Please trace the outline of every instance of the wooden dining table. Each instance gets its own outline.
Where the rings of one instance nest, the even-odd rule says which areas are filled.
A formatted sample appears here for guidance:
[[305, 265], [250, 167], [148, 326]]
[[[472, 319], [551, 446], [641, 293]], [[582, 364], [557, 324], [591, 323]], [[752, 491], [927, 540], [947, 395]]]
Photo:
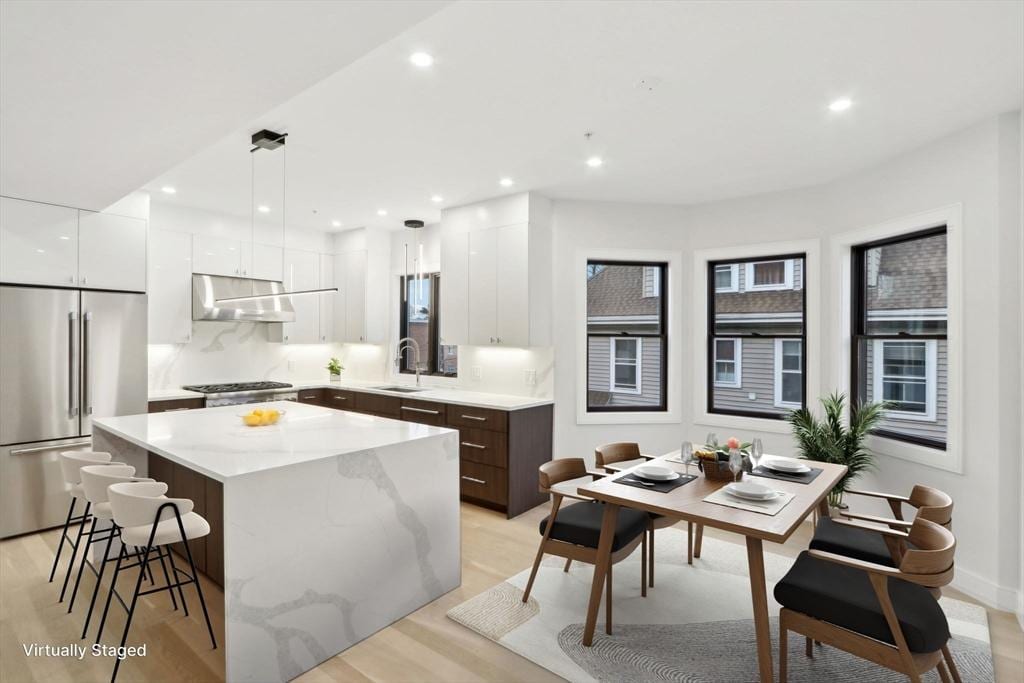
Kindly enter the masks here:
[[[808, 460], [803, 462], [822, 471], [810, 484], [751, 476], [753, 480], [794, 495], [793, 499], [774, 516], [703, 501], [706, 497], [730, 482], [708, 479], [698, 471], [696, 465], [690, 465], [691, 473], [699, 474], [695, 480], [666, 493], [615, 482], [620, 474], [613, 474], [579, 486], [578, 494], [606, 503], [593, 578], [582, 645], [592, 645], [600, 603], [608, 570], [617, 516], [620, 506], [636, 509], [745, 536], [760, 678], [763, 683], [774, 679], [763, 549], [763, 541], [784, 543], [813, 511], [828, 516], [827, 495], [847, 471], [846, 466]], [[684, 473], [685, 466], [668, 459], [679, 455], [677, 451], [647, 461]], [[644, 462], [620, 470], [629, 473]]]

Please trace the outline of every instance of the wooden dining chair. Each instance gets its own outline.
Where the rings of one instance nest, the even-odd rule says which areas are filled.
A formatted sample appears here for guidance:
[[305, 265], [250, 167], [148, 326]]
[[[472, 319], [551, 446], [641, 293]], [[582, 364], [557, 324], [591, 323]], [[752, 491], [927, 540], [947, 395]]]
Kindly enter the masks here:
[[[638, 443], [630, 442], [617, 442], [600, 446], [595, 449], [595, 459], [597, 467], [608, 473], [613, 473], [617, 471], [608, 466], [639, 460], [651, 460], [656, 457], [641, 454]], [[647, 548], [648, 557], [647, 561], [649, 586], [654, 586], [654, 530], [673, 526], [678, 520], [651, 513], [649, 517]], [[687, 563], [692, 565], [694, 557], [700, 557], [700, 551], [699, 544], [695, 549], [694, 540], [694, 526], [693, 522], [687, 522]], [[703, 525], [697, 523], [696, 528], [698, 544], [702, 538], [703, 532]]]
[[856, 490], [848, 490], [847, 494], [884, 499], [889, 504], [893, 517], [885, 517], [839, 511], [837, 518], [821, 517], [817, 523], [810, 548], [842, 555], [889, 566], [898, 566], [907, 546], [904, 540], [880, 534], [850, 520], [858, 520], [880, 525], [899, 531], [905, 531], [911, 527], [914, 520], [906, 521], [903, 516], [903, 504], [916, 508], [915, 518], [925, 519], [951, 530], [953, 500], [949, 495], [937, 489], [922, 485], [915, 485], [909, 496]]
[[[552, 495], [552, 507], [550, 515], [540, 522], [539, 529], [542, 537], [522, 600], [527, 603], [544, 553], [551, 554], [568, 559], [564, 571], [568, 571], [571, 561], [576, 560], [597, 565], [597, 550], [601, 533], [605, 504], [563, 489], [553, 489], [558, 483], [589, 476], [600, 479], [605, 473], [588, 471], [582, 458], [564, 458], [543, 463], [539, 469], [539, 486], [541, 491]], [[642, 546], [641, 561], [641, 595], [646, 596], [646, 552], [648, 518], [646, 512], [620, 507], [617, 516], [610, 563], [607, 569], [606, 590], [606, 633], [612, 634], [612, 565], [628, 557], [638, 546]], [[562, 507], [563, 498], [572, 498], [583, 501]]]
[[787, 681], [787, 633], [791, 631], [805, 636], [807, 656], [812, 656], [812, 640], [827, 644], [906, 675], [914, 683], [918, 683], [922, 674], [936, 668], [943, 683], [960, 682], [960, 677], [948, 648], [950, 634], [946, 616], [932, 592], [953, 579], [955, 543], [953, 533], [941, 525], [918, 516], [907, 531], [884, 529], [876, 532], [907, 543], [907, 549], [896, 567], [814, 549], [802, 552], [788, 573], [775, 586], [774, 597], [781, 606], [779, 628], [780, 656], [780, 682]]

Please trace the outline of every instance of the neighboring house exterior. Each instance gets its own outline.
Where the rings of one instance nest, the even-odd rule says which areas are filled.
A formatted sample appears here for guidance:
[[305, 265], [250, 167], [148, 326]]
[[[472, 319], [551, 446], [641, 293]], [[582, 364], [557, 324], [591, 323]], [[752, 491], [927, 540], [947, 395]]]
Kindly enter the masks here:
[[588, 274], [588, 307], [587, 330], [591, 334], [618, 333], [613, 337], [588, 337], [588, 406], [655, 406], [660, 403], [662, 391], [662, 351], [660, 338], [631, 336], [635, 334], [654, 334], [658, 333], [661, 307], [659, 269], [655, 267], [635, 266], [595, 266]]

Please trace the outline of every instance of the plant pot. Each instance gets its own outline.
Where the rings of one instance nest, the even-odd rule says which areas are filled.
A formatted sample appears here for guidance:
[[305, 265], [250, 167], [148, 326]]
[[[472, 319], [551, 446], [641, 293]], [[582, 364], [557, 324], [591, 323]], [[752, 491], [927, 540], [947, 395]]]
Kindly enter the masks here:
[[341, 378], [341, 377], [340, 373], [331, 373], [330, 376], [330, 381], [333, 382], [340, 382]]
[[835, 489], [828, 494], [828, 505], [832, 508], [842, 510], [848, 509], [848, 505], [845, 504], [843, 500], [845, 491]]

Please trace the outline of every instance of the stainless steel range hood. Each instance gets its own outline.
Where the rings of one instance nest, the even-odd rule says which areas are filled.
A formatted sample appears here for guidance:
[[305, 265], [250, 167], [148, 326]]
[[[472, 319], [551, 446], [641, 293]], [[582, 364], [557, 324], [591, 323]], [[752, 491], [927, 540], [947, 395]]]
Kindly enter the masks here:
[[223, 321], [271, 322], [294, 322], [296, 318], [290, 295], [240, 301], [226, 302], [218, 300], [269, 294], [285, 294], [286, 290], [281, 282], [197, 274], [192, 275], [192, 289], [193, 295], [192, 320]]

